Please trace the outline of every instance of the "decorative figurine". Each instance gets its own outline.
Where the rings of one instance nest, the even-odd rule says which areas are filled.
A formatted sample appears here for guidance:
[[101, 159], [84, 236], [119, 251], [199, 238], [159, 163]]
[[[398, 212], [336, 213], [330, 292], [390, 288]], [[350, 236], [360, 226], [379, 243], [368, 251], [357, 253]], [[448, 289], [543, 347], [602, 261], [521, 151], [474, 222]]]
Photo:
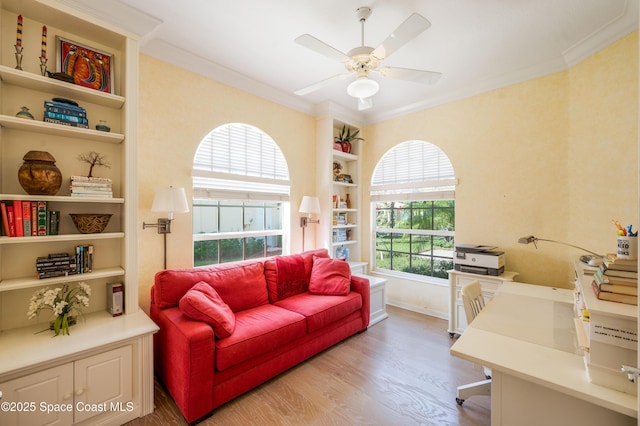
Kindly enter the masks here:
[[98, 123], [95, 127], [96, 130], [106, 132], [110, 132], [110, 128], [107, 124], [105, 120], [99, 120], [99, 125]]
[[34, 116], [29, 112], [29, 108], [25, 106], [23, 106], [22, 105], [21, 110], [16, 113], [16, 117], [21, 118], [34, 120]]

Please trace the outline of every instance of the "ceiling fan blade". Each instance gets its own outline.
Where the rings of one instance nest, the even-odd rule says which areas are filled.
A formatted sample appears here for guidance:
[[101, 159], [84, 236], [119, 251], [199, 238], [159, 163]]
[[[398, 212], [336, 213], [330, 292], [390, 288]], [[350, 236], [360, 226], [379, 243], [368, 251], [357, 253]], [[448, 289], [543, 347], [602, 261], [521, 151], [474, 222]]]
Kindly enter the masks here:
[[432, 85], [438, 81], [442, 75], [442, 73], [430, 71], [401, 68], [391, 67], [382, 67], [379, 71], [382, 76], [397, 79]]
[[417, 13], [413, 13], [394, 31], [388, 36], [386, 40], [372, 52], [372, 55], [379, 59], [380, 61], [388, 57], [405, 44], [430, 27], [431, 23], [425, 18]]
[[301, 96], [311, 93], [324, 87], [328, 85], [337, 80], [343, 79], [350, 75], [349, 73], [341, 73], [343, 74], [338, 74], [326, 79], [305, 87], [295, 91], [294, 94]]
[[295, 42], [314, 51], [331, 59], [341, 62], [346, 62], [351, 59], [345, 54], [314, 37], [309, 34], [303, 34], [295, 39]]

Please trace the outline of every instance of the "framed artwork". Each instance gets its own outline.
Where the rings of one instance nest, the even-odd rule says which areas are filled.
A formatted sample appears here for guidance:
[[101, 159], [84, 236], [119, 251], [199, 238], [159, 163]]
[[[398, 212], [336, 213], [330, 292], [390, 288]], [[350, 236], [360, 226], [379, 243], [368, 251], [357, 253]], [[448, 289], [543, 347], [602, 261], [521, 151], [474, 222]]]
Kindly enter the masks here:
[[113, 55], [60, 37], [56, 37], [58, 54], [57, 57], [57, 66], [58, 70], [72, 76], [75, 84], [81, 86], [109, 93], [113, 93]]

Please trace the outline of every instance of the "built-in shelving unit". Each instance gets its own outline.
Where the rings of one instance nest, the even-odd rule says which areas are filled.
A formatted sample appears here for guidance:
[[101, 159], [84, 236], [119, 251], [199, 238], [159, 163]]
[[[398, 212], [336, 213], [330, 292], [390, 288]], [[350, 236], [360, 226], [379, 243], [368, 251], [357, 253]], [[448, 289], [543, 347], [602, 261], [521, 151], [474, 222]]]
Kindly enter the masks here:
[[[126, 411], [88, 414], [75, 412], [63, 421], [68, 424], [89, 420], [92, 424], [120, 424], [153, 411], [152, 335], [158, 328], [138, 306], [137, 257], [137, 120], [138, 40], [132, 35], [87, 16], [59, 2], [50, 0], [0, 0], [0, 168], [0, 201], [46, 201], [49, 209], [61, 212], [58, 235], [12, 237], [0, 236], [0, 388], [3, 392], [3, 401], [25, 400], [24, 388], [33, 389], [33, 401], [56, 404], [119, 402], [124, 394], [131, 405]], [[48, 71], [56, 71], [57, 36], [113, 55], [112, 72], [114, 76], [112, 93], [90, 89], [41, 75], [40, 65], [41, 29], [47, 25]], [[37, 320], [29, 320], [26, 314], [31, 296], [36, 289], [83, 282], [91, 287], [90, 305], [85, 314], [86, 320], [71, 328], [70, 336], [53, 337], [47, 330], [50, 318], [44, 314]], [[27, 151], [46, 151], [54, 156], [64, 179], [59, 193], [51, 196], [28, 195], [19, 184], [17, 172]], [[94, 246], [93, 272], [38, 280], [35, 265], [36, 258], [52, 253], [74, 253], [76, 244]], [[114, 198], [72, 197], [69, 190], [70, 175], [87, 175], [88, 165], [78, 159], [79, 155], [92, 151], [99, 152], [109, 161], [109, 167], [94, 169], [94, 176], [112, 178]], [[80, 128], [43, 122], [44, 101], [55, 97], [71, 99], [86, 109], [90, 128]], [[113, 215], [104, 233], [81, 234], [73, 224], [69, 213], [108, 213]], [[125, 290], [125, 314], [114, 318], [107, 311], [107, 283], [123, 282]], [[26, 413], [0, 412], [0, 424], [40, 424]], [[18, 15], [22, 15], [22, 69], [16, 69], [15, 44]], [[72, 380], [89, 367], [100, 373], [85, 388]], [[36, 119], [17, 118], [16, 113], [26, 105]], [[112, 132], [93, 130], [100, 120], [106, 120]], [[115, 389], [113, 396], [97, 389]], [[103, 371], [104, 365], [114, 366]], [[50, 387], [55, 381], [57, 389]]]
[[637, 367], [638, 325], [638, 313], [636, 305], [600, 300], [595, 294], [592, 287], [593, 275], [597, 268], [589, 266], [577, 260], [574, 262], [575, 274], [575, 311], [577, 335], [581, 337], [580, 347], [584, 350], [585, 365], [591, 382], [633, 395], [637, 395], [637, 384], [629, 381], [626, 375], [620, 371], [622, 365]]
[[[349, 261], [356, 262], [361, 260], [361, 190], [362, 186], [360, 168], [360, 156], [363, 144], [361, 140], [352, 141], [350, 153], [334, 147], [334, 139], [345, 125], [352, 133], [360, 128], [358, 126], [341, 121], [332, 117], [324, 117], [318, 120], [318, 180], [317, 185], [324, 217], [328, 218], [318, 231], [320, 236], [320, 243], [330, 251], [332, 257], [344, 257], [343, 247], [348, 249]], [[335, 170], [335, 164], [339, 164], [340, 170]]]

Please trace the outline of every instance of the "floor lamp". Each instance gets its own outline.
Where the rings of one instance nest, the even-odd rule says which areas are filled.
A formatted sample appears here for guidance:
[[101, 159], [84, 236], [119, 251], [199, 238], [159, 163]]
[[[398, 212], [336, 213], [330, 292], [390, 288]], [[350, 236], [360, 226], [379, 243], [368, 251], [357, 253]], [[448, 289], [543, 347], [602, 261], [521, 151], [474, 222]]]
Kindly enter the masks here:
[[299, 208], [299, 213], [304, 213], [308, 215], [300, 218], [300, 225], [302, 229], [302, 251], [304, 251], [305, 239], [305, 229], [309, 223], [314, 223], [318, 224], [320, 223], [319, 219], [313, 220], [311, 215], [320, 213], [320, 205], [318, 197], [307, 196], [303, 196], [303, 198]]
[[166, 269], [166, 235], [172, 231], [173, 213], [184, 213], [189, 212], [188, 204], [184, 188], [179, 188], [169, 187], [167, 188], [161, 188], [156, 191], [151, 210], [153, 212], [167, 212], [167, 218], [159, 218], [156, 223], [147, 223], [143, 222], [143, 230], [149, 227], [156, 227], [158, 233], [163, 235], [164, 241], [164, 269]]

